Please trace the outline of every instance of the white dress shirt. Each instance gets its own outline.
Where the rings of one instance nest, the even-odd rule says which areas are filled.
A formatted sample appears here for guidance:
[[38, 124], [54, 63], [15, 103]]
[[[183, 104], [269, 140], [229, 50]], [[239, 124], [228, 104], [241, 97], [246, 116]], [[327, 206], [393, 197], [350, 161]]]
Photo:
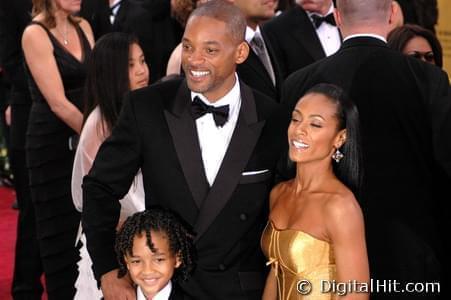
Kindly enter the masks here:
[[139, 286], [137, 288], [137, 300], [168, 300], [172, 290], [172, 285], [171, 281], [169, 281], [166, 286], [162, 289], [151, 299], [147, 299]]
[[369, 37], [378, 39], [384, 42], [385, 43], [387, 43], [387, 40], [382, 36], [376, 34], [366, 33], [362, 33], [360, 34], [356, 34], [350, 35], [344, 38], [343, 41], [344, 42], [352, 38], [363, 37]]
[[117, 14], [121, 4], [118, 2], [121, 2], [121, 0], [115, 0], [111, 3], [110, 8], [110, 9], [113, 8], [111, 11], [110, 18], [110, 23], [113, 24], [114, 24], [115, 18]]
[[234, 86], [225, 96], [214, 103], [210, 103], [202, 94], [191, 92], [192, 101], [196, 95], [205, 103], [216, 107], [225, 105], [229, 105], [229, 114], [228, 121], [221, 127], [216, 126], [216, 124], [211, 113], [206, 114], [196, 120], [196, 124], [200, 147], [205, 173], [210, 186], [212, 186], [221, 165], [224, 157], [229, 145], [238, 117], [241, 105], [241, 96], [238, 76], [235, 74], [236, 81]]
[[[329, 56], [335, 53], [340, 48], [341, 44], [341, 39], [339, 31], [337, 26], [332, 25], [324, 21], [316, 30], [317, 35], [320, 41], [326, 56]], [[329, 11], [323, 16], [326, 16], [331, 13], [334, 11], [333, 3], [329, 9]], [[314, 13], [306, 12], [311, 20], [311, 17]]]

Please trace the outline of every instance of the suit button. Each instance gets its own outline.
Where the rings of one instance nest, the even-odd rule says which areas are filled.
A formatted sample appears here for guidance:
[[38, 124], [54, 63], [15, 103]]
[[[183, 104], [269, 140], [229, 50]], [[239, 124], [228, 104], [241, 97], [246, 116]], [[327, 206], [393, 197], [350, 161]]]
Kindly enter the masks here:
[[247, 220], [247, 215], [245, 213], [241, 213], [243, 214], [240, 214], [240, 220], [243, 221]]
[[226, 268], [227, 267], [223, 264], [221, 264], [218, 266], [219, 270], [224, 271]]

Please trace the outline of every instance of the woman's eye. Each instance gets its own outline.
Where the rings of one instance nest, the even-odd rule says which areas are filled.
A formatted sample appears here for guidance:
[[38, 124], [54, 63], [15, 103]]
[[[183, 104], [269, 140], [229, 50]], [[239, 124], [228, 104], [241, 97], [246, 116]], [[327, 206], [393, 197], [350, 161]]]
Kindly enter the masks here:
[[299, 120], [293, 117], [291, 119], [292, 122], [298, 122]]
[[323, 126], [319, 124], [312, 123], [311, 126], [316, 128], [320, 128]]

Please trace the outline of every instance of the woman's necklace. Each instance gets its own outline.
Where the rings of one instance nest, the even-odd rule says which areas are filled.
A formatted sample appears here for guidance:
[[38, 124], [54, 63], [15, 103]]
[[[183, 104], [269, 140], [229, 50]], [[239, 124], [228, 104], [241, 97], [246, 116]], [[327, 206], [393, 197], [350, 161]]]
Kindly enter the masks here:
[[64, 45], [68, 45], [68, 25], [66, 20], [65, 25], [65, 29], [64, 34], [60, 31], [58, 27], [56, 27], [57, 30], [60, 35], [63, 39], [63, 43]]

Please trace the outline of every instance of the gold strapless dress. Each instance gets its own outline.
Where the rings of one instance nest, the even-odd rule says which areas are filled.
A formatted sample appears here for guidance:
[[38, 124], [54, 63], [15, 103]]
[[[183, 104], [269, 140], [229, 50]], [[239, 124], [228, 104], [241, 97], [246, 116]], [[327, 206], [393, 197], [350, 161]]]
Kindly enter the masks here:
[[[336, 279], [336, 268], [333, 250], [331, 245], [327, 242], [318, 239], [302, 231], [289, 229], [281, 230], [277, 229], [271, 221], [269, 221], [262, 235], [261, 241], [261, 245], [263, 252], [268, 259], [268, 265], [273, 264], [276, 271], [278, 290], [278, 300], [326, 300], [335, 299], [336, 294], [332, 293], [321, 293], [321, 280], [327, 280], [331, 282]], [[307, 295], [303, 295], [297, 291], [297, 283], [307, 279], [311, 285], [311, 292]], [[305, 284], [304, 289], [309, 288]]]

